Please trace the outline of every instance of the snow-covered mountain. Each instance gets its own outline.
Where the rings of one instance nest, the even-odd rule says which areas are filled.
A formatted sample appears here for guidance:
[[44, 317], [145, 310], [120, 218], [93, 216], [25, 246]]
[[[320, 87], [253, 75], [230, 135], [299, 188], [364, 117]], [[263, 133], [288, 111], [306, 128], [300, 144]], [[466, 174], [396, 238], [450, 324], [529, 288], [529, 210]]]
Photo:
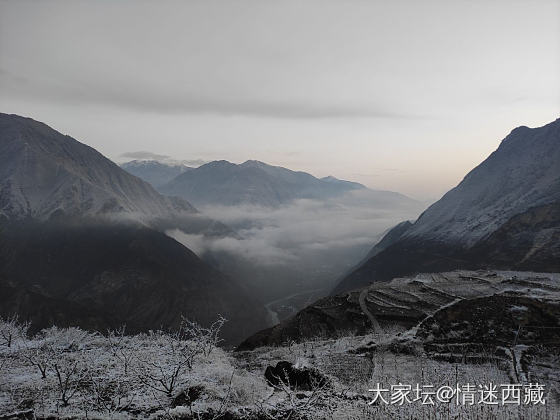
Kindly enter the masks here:
[[254, 160], [250, 160], [240, 164], [236, 164], [222, 160], [208, 163], [178, 176], [168, 183], [158, 188], [160, 192], [181, 197], [198, 206], [215, 205], [228, 206], [244, 204], [274, 207], [285, 204], [297, 199], [317, 199], [321, 200], [340, 196], [346, 193], [356, 191], [363, 191], [369, 200], [373, 198], [384, 202], [391, 201], [412, 201], [406, 197], [397, 193], [385, 191], [373, 191], [358, 183], [340, 180], [330, 177], [319, 179], [305, 172], [295, 171]]
[[153, 160], [133, 160], [133, 161], [122, 163], [120, 166], [128, 172], [140, 178], [149, 183], [156, 188], [165, 184], [177, 176], [194, 168], [188, 166], [180, 163], [166, 163]]
[[560, 118], [540, 128], [517, 127], [501, 143], [497, 150], [466, 176], [462, 182], [424, 212], [413, 225], [397, 232], [392, 230], [389, 246], [374, 254], [342, 280], [335, 289], [333, 294], [362, 287], [372, 282], [389, 280], [397, 276], [420, 272], [439, 271], [460, 268], [483, 268], [487, 267], [541, 271], [560, 270], [560, 132]]
[[192, 214], [197, 212], [189, 203], [181, 199], [162, 196], [148, 183], [130, 174], [92, 148], [37, 121], [16, 115], [0, 114], [0, 215], [10, 218], [21, 219], [30, 217], [40, 219], [47, 219], [53, 215], [62, 213], [74, 216], [94, 216], [112, 214], [127, 214], [146, 219]]
[[467, 175], [459, 185], [451, 190], [423, 213], [415, 224], [404, 234], [404, 238], [421, 238], [470, 246], [479, 240], [488, 236], [513, 216], [524, 212], [532, 207], [560, 201], [560, 118], [553, 122], [542, 127], [532, 129], [524, 126], [514, 129], [501, 143], [497, 150]]

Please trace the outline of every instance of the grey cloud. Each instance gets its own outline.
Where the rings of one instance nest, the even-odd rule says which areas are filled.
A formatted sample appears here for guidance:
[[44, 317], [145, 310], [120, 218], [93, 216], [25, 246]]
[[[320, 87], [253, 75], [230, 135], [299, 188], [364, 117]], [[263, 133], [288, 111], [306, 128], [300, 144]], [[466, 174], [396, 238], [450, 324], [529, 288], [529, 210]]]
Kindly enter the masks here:
[[210, 239], [200, 235], [187, 234], [179, 230], [172, 230], [165, 233], [170, 236], [186, 246], [198, 255], [203, 256], [207, 251], [216, 252], [224, 252], [236, 255], [254, 264], [265, 266], [277, 266], [295, 262], [299, 259], [290, 251], [279, 247], [267, 241], [266, 237], [256, 237], [241, 239], [229, 237], [214, 239]]
[[303, 119], [342, 118], [362, 118], [411, 119], [424, 118], [423, 115], [399, 112], [383, 105], [370, 105], [361, 103], [351, 104], [340, 104], [311, 98], [305, 99], [293, 99], [250, 97], [224, 95], [224, 92], [212, 92], [212, 88], [204, 91], [182, 90], [171, 85], [162, 87], [141, 85], [117, 79], [100, 81], [91, 79], [82, 81], [34, 79], [18, 76], [4, 68], [0, 73], [0, 82], [5, 93], [15, 96], [77, 105], [90, 104], [97, 104], [141, 111], [168, 114], [209, 114], [226, 116], [239, 115], [274, 118]]

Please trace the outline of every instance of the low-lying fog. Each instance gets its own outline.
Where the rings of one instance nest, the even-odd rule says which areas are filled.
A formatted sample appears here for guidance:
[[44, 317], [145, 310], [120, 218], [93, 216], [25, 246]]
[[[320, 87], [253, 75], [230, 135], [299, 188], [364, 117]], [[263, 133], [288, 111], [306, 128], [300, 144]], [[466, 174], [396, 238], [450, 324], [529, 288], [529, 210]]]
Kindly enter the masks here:
[[[235, 207], [211, 206], [200, 209], [205, 215], [229, 225], [236, 231], [237, 237], [210, 238], [199, 235], [187, 234], [179, 230], [171, 230], [166, 233], [185, 245], [202, 258], [210, 262], [251, 289], [266, 303], [274, 302], [287, 305], [285, 316], [305, 303], [329, 292], [339, 279], [361, 260], [387, 229], [404, 220], [415, 220], [425, 205], [412, 200], [372, 200], [368, 193], [354, 192], [334, 199], [320, 201], [304, 199], [295, 201], [289, 205], [274, 209], [244, 205]], [[287, 298], [290, 302], [281, 302]]]

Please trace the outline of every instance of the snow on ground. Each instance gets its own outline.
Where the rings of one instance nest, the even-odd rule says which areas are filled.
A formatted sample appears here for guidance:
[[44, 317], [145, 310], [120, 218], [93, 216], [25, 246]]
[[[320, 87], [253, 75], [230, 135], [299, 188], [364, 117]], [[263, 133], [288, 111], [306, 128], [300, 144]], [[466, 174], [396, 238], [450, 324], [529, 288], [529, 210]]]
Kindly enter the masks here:
[[[551, 400], [544, 405], [461, 405], [442, 403], [423, 406], [420, 402], [400, 404], [370, 403], [374, 395], [369, 390], [380, 384], [385, 387], [399, 384], [445, 386], [466, 385], [509, 384], [508, 374], [493, 362], [465, 365], [432, 360], [411, 347], [406, 351], [395, 351], [394, 341], [410, 339], [414, 335], [392, 331], [383, 335], [352, 336], [329, 340], [312, 340], [301, 343], [234, 353], [215, 347], [216, 338], [203, 331], [195, 335], [155, 332], [148, 334], [128, 336], [115, 333], [109, 336], [87, 333], [76, 328], [65, 329], [51, 328], [29, 339], [22, 337], [22, 329], [16, 329], [10, 347], [0, 339], [0, 416], [10, 413], [32, 410], [36, 418], [127, 418], [207, 419], [211, 418], [248, 419], [394, 419], [405, 418], [446, 419], [515, 419], [519, 418], [546, 419], [559, 418], [557, 408]], [[287, 361], [302, 369], [314, 369], [329, 380], [327, 385], [314, 385], [311, 390], [299, 391], [284, 385], [272, 386], [265, 381], [264, 370], [280, 361]], [[549, 376], [554, 380], [554, 365], [546, 358], [540, 361]], [[373, 342], [379, 344], [375, 350], [361, 354], [357, 350]], [[182, 391], [191, 396], [181, 400], [176, 398]], [[43, 379], [41, 369], [46, 371]]]

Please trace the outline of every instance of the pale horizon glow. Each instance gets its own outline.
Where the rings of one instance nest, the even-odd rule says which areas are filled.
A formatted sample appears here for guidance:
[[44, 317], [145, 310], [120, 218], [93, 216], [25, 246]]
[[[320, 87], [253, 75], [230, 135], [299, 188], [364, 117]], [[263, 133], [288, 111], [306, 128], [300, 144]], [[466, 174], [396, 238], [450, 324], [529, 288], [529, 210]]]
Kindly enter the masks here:
[[538, 6], [524, 1], [349, 1], [336, 0], [282, 1], [130, 1], [108, 2], [47, 0], [42, 2], [10, 1], [0, 2], [0, 111], [32, 117], [95, 148], [113, 160], [122, 161], [126, 152], [146, 151], [179, 160], [202, 161], [224, 159], [237, 163], [252, 159], [307, 172], [319, 177], [330, 175], [362, 183], [374, 189], [394, 190], [418, 199], [437, 199], [498, 147], [500, 141], [516, 126], [539, 127], [560, 117], [560, 0], [542, 0]]

